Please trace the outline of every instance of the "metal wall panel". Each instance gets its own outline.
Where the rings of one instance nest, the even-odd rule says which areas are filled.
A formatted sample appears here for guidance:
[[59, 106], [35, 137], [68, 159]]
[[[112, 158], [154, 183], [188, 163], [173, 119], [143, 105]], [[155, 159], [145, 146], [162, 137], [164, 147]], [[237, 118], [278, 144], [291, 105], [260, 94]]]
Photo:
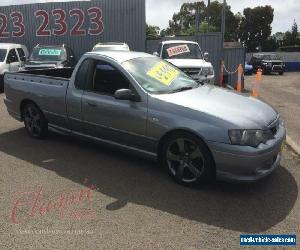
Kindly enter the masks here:
[[[78, 59], [85, 51], [90, 51], [95, 44], [99, 42], [127, 42], [132, 50], [145, 51], [145, 42], [146, 38], [145, 23], [145, 0], [91, 0], [93, 1], [73, 2], [62, 2], [44, 3], [23, 5], [0, 7], [0, 13], [5, 14], [8, 19], [7, 33], [9, 31], [9, 38], [0, 37], [0, 42], [11, 42], [25, 44], [30, 51], [37, 44], [68, 44], [74, 51]], [[91, 18], [96, 14], [89, 15], [87, 10], [92, 7], [99, 7], [102, 11], [104, 28], [103, 33], [96, 35], [79, 35], [75, 36], [70, 35], [70, 31], [77, 21], [77, 16], [69, 16], [69, 11], [76, 8], [83, 10], [85, 17], [82, 28], [87, 32], [89, 28], [95, 29], [97, 24], [91, 24]], [[36, 36], [36, 31], [41, 24], [43, 17], [36, 17], [34, 13], [38, 10], [46, 10], [49, 14], [49, 24], [46, 29], [52, 30], [60, 27], [55, 24], [55, 16], [50, 12], [55, 9], [63, 9], [66, 13], [66, 22], [68, 27], [66, 35], [59, 36], [51, 34], [50, 36]], [[19, 29], [13, 26], [13, 20], [9, 15], [15, 11], [22, 13], [24, 18], [25, 31], [25, 35], [21, 37], [13, 37], [12, 32]], [[0, 29], [3, 22], [0, 17]]]
[[[236, 71], [239, 64], [243, 64], [242, 65], [244, 69], [245, 63], [245, 49], [243, 48], [224, 48], [224, 64], [228, 71], [232, 72]], [[228, 84], [235, 88], [236, 88], [237, 78], [237, 73], [232, 74], [228, 74], [225, 72], [224, 72], [227, 79]]]

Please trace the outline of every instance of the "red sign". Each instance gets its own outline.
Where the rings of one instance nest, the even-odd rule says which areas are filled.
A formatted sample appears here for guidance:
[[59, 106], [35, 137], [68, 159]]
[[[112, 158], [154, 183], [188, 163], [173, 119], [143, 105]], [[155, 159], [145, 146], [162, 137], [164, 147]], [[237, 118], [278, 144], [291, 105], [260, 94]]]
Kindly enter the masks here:
[[[36, 31], [36, 36], [60, 36], [67, 35], [76, 36], [95, 35], [99, 35], [103, 33], [104, 29], [104, 24], [103, 20], [102, 9], [98, 7], [92, 7], [87, 10], [87, 16], [84, 10], [77, 8], [72, 9], [67, 13], [62, 9], [55, 9], [48, 11], [42, 9], [35, 11], [34, 15], [38, 23], [38, 27]], [[0, 12], [0, 38], [19, 37], [23, 37], [26, 33], [26, 24], [24, 21], [24, 17], [22, 12], [18, 11], [14, 11], [7, 15]], [[8, 32], [8, 26], [11, 22], [13, 28], [11, 32]], [[88, 28], [82, 28], [87, 21], [88, 23]], [[68, 23], [75, 23], [70, 27], [68, 27]], [[54, 27], [53, 29], [50, 29], [49, 26]]]

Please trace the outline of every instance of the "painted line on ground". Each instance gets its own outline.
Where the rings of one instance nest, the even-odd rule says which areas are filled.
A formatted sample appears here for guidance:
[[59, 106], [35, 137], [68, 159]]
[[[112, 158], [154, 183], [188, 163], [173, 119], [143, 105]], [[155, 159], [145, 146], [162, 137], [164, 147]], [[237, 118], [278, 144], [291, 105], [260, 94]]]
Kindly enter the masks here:
[[295, 143], [287, 134], [286, 139], [286, 143], [299, 157], [300, 155], [300, 146]]

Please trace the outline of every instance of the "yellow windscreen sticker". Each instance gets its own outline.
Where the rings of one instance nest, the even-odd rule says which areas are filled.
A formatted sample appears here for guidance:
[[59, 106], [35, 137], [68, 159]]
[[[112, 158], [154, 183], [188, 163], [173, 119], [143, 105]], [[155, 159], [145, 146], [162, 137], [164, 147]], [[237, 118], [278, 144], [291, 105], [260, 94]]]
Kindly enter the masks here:
[[147, 72], [147, 75], [157, 80], [163, 84], [168, 86], [176, 79], [180, 72], [175, 68], [162, 61], [158, 63], [152, 68]]

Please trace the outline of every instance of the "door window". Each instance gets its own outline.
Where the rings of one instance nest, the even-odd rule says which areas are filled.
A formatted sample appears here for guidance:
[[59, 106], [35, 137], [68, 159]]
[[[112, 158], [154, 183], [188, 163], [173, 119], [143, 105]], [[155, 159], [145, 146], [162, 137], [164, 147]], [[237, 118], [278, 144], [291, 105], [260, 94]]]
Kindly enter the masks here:
[[11, 63], [18, 62], [18, 59], [15, 49], [11, 49], [8, 54], [7, 59], [7, 63]]
[[77, 72], [75, 82], [75, 87], [78, 89], [85, 90], [87, 86], [92, 81], [93, 71], [94, 60], [90, 59], [85, 59], [81, 64]]
[[27, 61], [26, 60], [26, 57], [24, 52], [22, 48], [17, 48], [17, 49], [19, 56], [20, 60], [23, 62]]
[[92, 80], [88, 81], [88, 85], [87, 89], [91, 91], [103, 94], [110, 95], [114, 95], [117, 90], [122, 89], [128, 89], [130, 88], [130, 84], [129, 82], [123, 74], [117, 69], [110, 64], [109, 63], [95, 60], [94, 61]]

